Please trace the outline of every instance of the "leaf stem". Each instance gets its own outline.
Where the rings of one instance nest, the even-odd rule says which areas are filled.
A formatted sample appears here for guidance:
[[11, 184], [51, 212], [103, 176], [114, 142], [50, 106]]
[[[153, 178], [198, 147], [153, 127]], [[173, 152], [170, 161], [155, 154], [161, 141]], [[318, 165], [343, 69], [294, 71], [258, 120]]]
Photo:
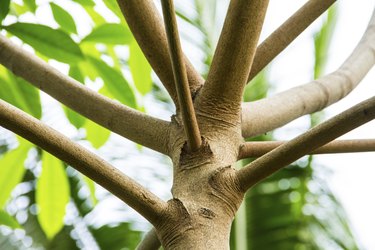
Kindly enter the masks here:
[[[336, 140], [329, 143], [310, 152], [309, 154], [320, 154], [343, 153], [368, 152], [375, 151], [375, 139], [358, 139], [354, 140]], [[240, 159], [259, 157], [271, 151], [287, 142], [288, 141], [254, 141], [250, 142], [247, 142], [241, 145], [240, 149], [239, 158]]]
[[179, 106], [183, 121], [189, 148], [192, 152], [198, 150], [202, 143], [199, 129], [196, 117], [188, 82], [182, 51], [180, 43], [176, 19], [174, 9], [173, 0], [161, 0], [162, 5], [164, 20], [168, 42], [170, 58], [171, 59], [174, 78], [178, 98]]

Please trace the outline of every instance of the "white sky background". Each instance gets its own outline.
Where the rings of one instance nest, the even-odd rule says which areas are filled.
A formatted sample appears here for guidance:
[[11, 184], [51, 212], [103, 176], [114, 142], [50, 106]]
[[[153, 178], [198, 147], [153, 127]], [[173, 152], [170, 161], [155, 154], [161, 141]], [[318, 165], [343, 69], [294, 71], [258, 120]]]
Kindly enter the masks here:
[[[315, 157], [315, 162], [328, 167], [333, 170], [333, 175], [327, 176], [330, 186], [344, 205], [350, 219], [355, 233], [364, 249], [375, 249], [375, 198], [373, 194], [375, 187], [375, 153], [354, 153], [352, 154], [320, 155]], [[332, 43], [328, 55], [327, 73], [333, 71], [346, 59], [361, 37], [367, 25], [375, 5], [374, 0], [363, 0], [359, 1], [347, 0], [336, 1], [339, 5], [338, 20]], [[313, 58], [313, 51], [311, 37], [314, 26], [299, 37], [281, 56], [275, 60], [270, 72], [272, 81], [278, 83], [274, 90], [276, 92], [310, 81]], [[373, 96], [375, 92], [375, 72], [373, 68], [362, 82], [348, 97], [326, 109], [325, 115], [329, 118], [362, 101]], [[281, 1], [271, 0], [267, 18], [272, 19], [272, 23], [266, 23], [266, 32], [270, 32], [306, 1], [286, 0]], [[304, 130], [308, 124], [308, 119], [302, 118], [290, 124], [275, 134], [280, 139], [290, 139]], [[373, 121], [343, 136], [344, 139], [374, 138], [375, 122]]]

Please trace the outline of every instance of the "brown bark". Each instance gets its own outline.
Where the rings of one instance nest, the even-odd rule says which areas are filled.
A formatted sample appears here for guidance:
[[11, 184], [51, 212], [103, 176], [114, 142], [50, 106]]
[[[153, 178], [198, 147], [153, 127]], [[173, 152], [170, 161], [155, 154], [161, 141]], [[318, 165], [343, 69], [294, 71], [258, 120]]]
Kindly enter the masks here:
[[[167, 39], [162, 20], [152, 0], [144, 0], [140, 1], [136, 0], [117, 0], [123, 14], [134, 36], [147, 59], [155, 72], [158, 76], [170, 95], [176, 105], [178, 102], [175, 87], [174, 85], [172, 67], [169, 57]], [[193, 95], [203, 84], [203, 79], [196, 71], [193, 66], [186, 57], [184, 57], [190, 89]]]
[[146, 115], [112, 100], [93, 91], [68, 76], [61, 73], [36, 56], [22, 49], [21, 47], [14, 44], [6, 37], [0, 35], [0, 63], [9, 69], [15, 74], [25, 79], [36, 87], [50, 95], [67, 106], [97, 123], [126, 138], [162, 153], [167, 154], [167, 145], [165, 144], [168, 138], [168, 134], [169, 126], [168, 122]]

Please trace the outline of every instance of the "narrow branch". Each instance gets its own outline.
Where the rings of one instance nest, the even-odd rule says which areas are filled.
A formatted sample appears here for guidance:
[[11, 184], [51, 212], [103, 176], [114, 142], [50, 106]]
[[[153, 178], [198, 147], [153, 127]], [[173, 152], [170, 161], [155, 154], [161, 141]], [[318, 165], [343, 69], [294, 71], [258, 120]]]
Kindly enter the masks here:
[[265, 133], [276, 128], [280, 127], [297, 118], [323, 109], [328, 106], [340, 100], [353, 90], [365, 76], [375, 63], [375, 11], [366, 30], [366, 31], [358, 44], [352, 53], [340, 67], [334, 72], [309, 83], [302, 85], [280, 93], [272, 97], [253, 102], [244, 103], [242, 107], [242, 133], [244, 137], [250, 137]]
[[160, 248], [161, 244], [156, 234], [156, 232], [154, 228], [148, 232], [140, 243], [137, 247], [136, 250], [157, 250]]
[[[173, 75], [172, 68], [169, 57], [167, 39], [161, 18], [152, 0], [144, 0], [140, 1], [136, 0], [117, 0], [123, 14], [134, 36], [150, 64], [164, 85], [176, 105], [178, 102], [175, 88], [173, 80]], [[203, 80], [186, 57], [184, 57], [185, 65], [186, 63], [187, 74], [191, 92], [194, 93], [202, 86]]]
[[237, 176], [240, 184], [244, 191], [246, 190], [255, 184], [273, 173], [312, 151], [324, 145], [338, 137], [370, 121], [375, 118], [375, 96], [360, 103], [332, 118], [324, 122], [286, 143], [280, 146], [249, 164], [237, 172]]
[[197, 106], [203, 115], [219, 116], [225, 114], [228, 118], [238, 122], [240, 114], [240, 103], [242, 99], [243, 88], [246, 84], [255, 52], [269, 0], [241, 1], [233, 1], [230, 2], [227, 14], [221, 34], [208, 75], [207, 80], [197, 100]]
[[17, 75], [25, 79], [38, 88], [45, 92], [74, 110], [106, 128], [135, 142], [143, 145], [159, 152], [168, 154], [166, 142], [168, 137], [169, 122], [154, 118], [135, 110], [120, 104], [89, 89], [80, 83], [69, 77], [61, 73], [36, 56], [23, 50], [21, 47], [14, 44], [7, 38], [0, 34], [0, 63]]
[[291, 43], [315, 20], [331, 6], [337, 0], [310, 0], [289, 18], [277, 29], [267, 38], [258, 46], [250, 73], [248, 77], [248, 82], [250, 81], [265, 67]]
[[40, 121], [18, 109], [1, 100], [0, 101], [0, 125], [27, 139], [70, 165], [102, 186], [122, 200], [138, 212], [153, 224], [157, 221], [165, 210], [167, 203], [163, 201], [142, 186], [102, 159], [57, 131], [51, 128]]
[[177, 91], [179, 106], [183, 120], [185, 133], [187, 137], [188, 145], [190, 150], [194, 151], [198, 150], [202, 143], [200, 133], [190, 92], [189, 87], [182, 51], [180, 43], [177, 25], [174, 9], [173, 0], [162, 0], [162, 5], [164, 20], [168, 41], [170, 58], [171, 58], [173, 72], [175, 85]]
[[[369, 152], [375, 151], [375, 139], [358, 139], [356, 140], [339, 140], [333, 141], [317, 149], [310, 152], [309, 154], [319, 154], [342, 153]], [[244, 143], [240, 148], [239, 157], [237, 158], [241, 159], [259, 157], [286, 143], [286, 141], [253, 141]]]

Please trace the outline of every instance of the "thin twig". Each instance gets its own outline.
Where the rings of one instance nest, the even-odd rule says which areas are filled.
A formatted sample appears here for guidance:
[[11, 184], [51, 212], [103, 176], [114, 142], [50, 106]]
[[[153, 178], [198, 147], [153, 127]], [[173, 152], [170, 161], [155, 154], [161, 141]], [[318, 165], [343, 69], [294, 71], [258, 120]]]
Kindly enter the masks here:
[[168, 154], [166, 142], [168, 137], [169, 123], [165, 121], [152, 117], [118, 103], [91, 90], [82, 84], [56, 70], [51, 66], [36, 56], [24, 50], [0, 34], [0, 63], [17, 75], [23, 78], [35, 86], [53, 97], [57, 100], [86, 117], [116, 133], [128, 139], [162, 153]]
[[250, 81], [266, 66], [278, 55], [292, 42], [312, 23], [333, 4], [337, 0], [310, 0], [304, 5], [288, 19], [277, 29], [267, 38], [258, 46], [250, 73], [248, 77], [248, 82]]
[[245, 137], [250, 137], [262, 134], [282, 126], [299, 117], [321, 110], [330, 105], [342, 99], [355, 88], [369, 71], [375, 63], [374, 50], [375, 52], [375, 11], [361, 40], [351, 54], [337, 70], [329, 74], [311, 82], [288, 90], [267, 98], [253, 102], [242, 103], [242, 135]]
[[197, 109], [197, 114], [207, 117], [211, 117], [216, 120], [221, 116], [225, 115], [226, 122], [238, 124], [241, 110], [240, 104], [242, 100], [243, 89], [246, 84], [255, 52], [268, 4], [269, 0], [257, 0], [255, 1], [231, 1], [227, 13], [224, 24], [206, 81], [196, 101]]
[[[356, 140], [339, 140], [333, 141], [309, 153], [310, 154], [324, 154], [345, 153], [366, 152], [370, 152], [375, 151], [375, 139], [358, 139]], [[288, 141], [254, 141], [250, 142], [247, 142], [240, 146], [239, 159], [251, 158], [255, 157], [259, 157], [269, 152], [287, 142]]]
[[102, 159], [98, 156], [71, 140], [59, 132], [51, 128], [40, 121], [18, 109], [5, 102], [0, 99], [0, 125], [10, 130], [42, 148], [58, 158], [64, 161], [105, 188], [130, 206], [152, 223], [156, 223], [167, 207], [167, 203], [163, 201], [145, 188]]
[[174, 9], [173, 0], [161, 0], [164, 19], [168, 41], [170, 58], [171, 58], [174, 79], [178, 97], [179, 105], [184, 125], [184, 129], [186, 134], [189, 148], [192, 152], [198, 150], [202, 143], [199, 129], [192, 100], [186, 73], [185, 64], [183, 60], [183, 56], [179, 38], [178, 29]]
[[375, 97], [370, 98], [358, 104], [336, 116], [324, 122], [286, 143], [257, 159], [237, 172], [237, 176], [241, 187], [246, 190], [256, 183], [260, 181], [273, 173], [312, 151], [324, 145], [338, 137], [375, 118]]
[[[155, 72], [158, 76], [170, 95], [175, 104], [178, 104], [176, 92], [173, 80], [173, 75], [172, 68], [169, 57], [167, 39], [162, 19], [159, 14], [153, 0], [117, 0], [123, 14], [134, 36], [147, 59]], [[186, 57], [184, 57], [190, 89], [193, 94], [203, 85], [203, 79]]]

